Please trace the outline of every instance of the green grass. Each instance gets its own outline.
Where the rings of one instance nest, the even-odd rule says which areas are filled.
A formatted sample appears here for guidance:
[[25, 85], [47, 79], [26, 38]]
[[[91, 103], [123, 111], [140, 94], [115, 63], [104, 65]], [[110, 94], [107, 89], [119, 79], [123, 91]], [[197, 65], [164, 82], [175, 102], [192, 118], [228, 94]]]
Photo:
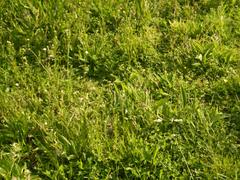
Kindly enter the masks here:
[[170, 0], [166, 1], [154, 0], [106, 0], [60, 1], [0, 0], [0, 179], [176, 179], [240, 179], [240, 173], [240, 35], [240, 0]]

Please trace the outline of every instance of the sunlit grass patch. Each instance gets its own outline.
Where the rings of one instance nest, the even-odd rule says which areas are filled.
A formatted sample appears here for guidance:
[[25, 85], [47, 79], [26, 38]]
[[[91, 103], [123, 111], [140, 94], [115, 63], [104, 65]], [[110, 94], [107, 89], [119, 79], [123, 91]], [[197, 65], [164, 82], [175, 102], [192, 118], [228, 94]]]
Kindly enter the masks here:
[[35, 2], [14, 0], [0, 2], [0, 163], [0, 177], [6, 179], [81, 179], [85, 178], [96, 179], [171, 179], [179, 178], [228, 179], [239, 179], [239, 118], [240, 114], [239, 87], [240, 60], [238, 43], [240, 39], [239, 32], [240, 18], [238, 1], [180, 1], [175, 0], [165, 1], [101, 1], [45, 1]]

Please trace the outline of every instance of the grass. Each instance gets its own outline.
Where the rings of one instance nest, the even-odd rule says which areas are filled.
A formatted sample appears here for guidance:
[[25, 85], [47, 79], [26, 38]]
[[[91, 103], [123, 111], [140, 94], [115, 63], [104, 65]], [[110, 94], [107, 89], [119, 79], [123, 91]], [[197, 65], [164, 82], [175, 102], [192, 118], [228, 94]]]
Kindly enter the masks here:
[[240, 30], [240, 2], [235, 0], [201, 0], [197, 1], [181, 0], [158, 1], [154, 0], [136, 0], [106, 1], [102, 0], [80, 1], [50, 1], [6, 0], [0, 2], [0, 165], [0, 178], [5, 179], [177, 179], [240, 179], [240, 100], [240, 56], [239, 52]]

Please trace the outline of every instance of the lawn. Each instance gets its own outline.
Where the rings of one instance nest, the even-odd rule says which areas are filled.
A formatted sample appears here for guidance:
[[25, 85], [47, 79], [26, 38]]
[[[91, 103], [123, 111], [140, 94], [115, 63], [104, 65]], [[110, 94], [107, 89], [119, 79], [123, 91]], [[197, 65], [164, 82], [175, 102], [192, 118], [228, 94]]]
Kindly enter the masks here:
[[43, 1], [19, 0], [0, 0], [0, 179], [240, 179], [240, 1], [236, 0], [69, 0]]

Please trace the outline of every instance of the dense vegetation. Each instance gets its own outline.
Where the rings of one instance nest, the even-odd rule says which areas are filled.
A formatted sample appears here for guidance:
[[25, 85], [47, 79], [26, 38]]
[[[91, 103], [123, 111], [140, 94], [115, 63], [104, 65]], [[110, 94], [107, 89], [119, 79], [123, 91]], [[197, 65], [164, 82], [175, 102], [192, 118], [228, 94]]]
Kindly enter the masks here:
[[240, 179], [240, 27], [240, 1], [236, 0], [77, 0], [32, 1], [27, 0], [0, 0], [0, 178], [39, 179], [171, 179], [179, 178], [228, 179]]

